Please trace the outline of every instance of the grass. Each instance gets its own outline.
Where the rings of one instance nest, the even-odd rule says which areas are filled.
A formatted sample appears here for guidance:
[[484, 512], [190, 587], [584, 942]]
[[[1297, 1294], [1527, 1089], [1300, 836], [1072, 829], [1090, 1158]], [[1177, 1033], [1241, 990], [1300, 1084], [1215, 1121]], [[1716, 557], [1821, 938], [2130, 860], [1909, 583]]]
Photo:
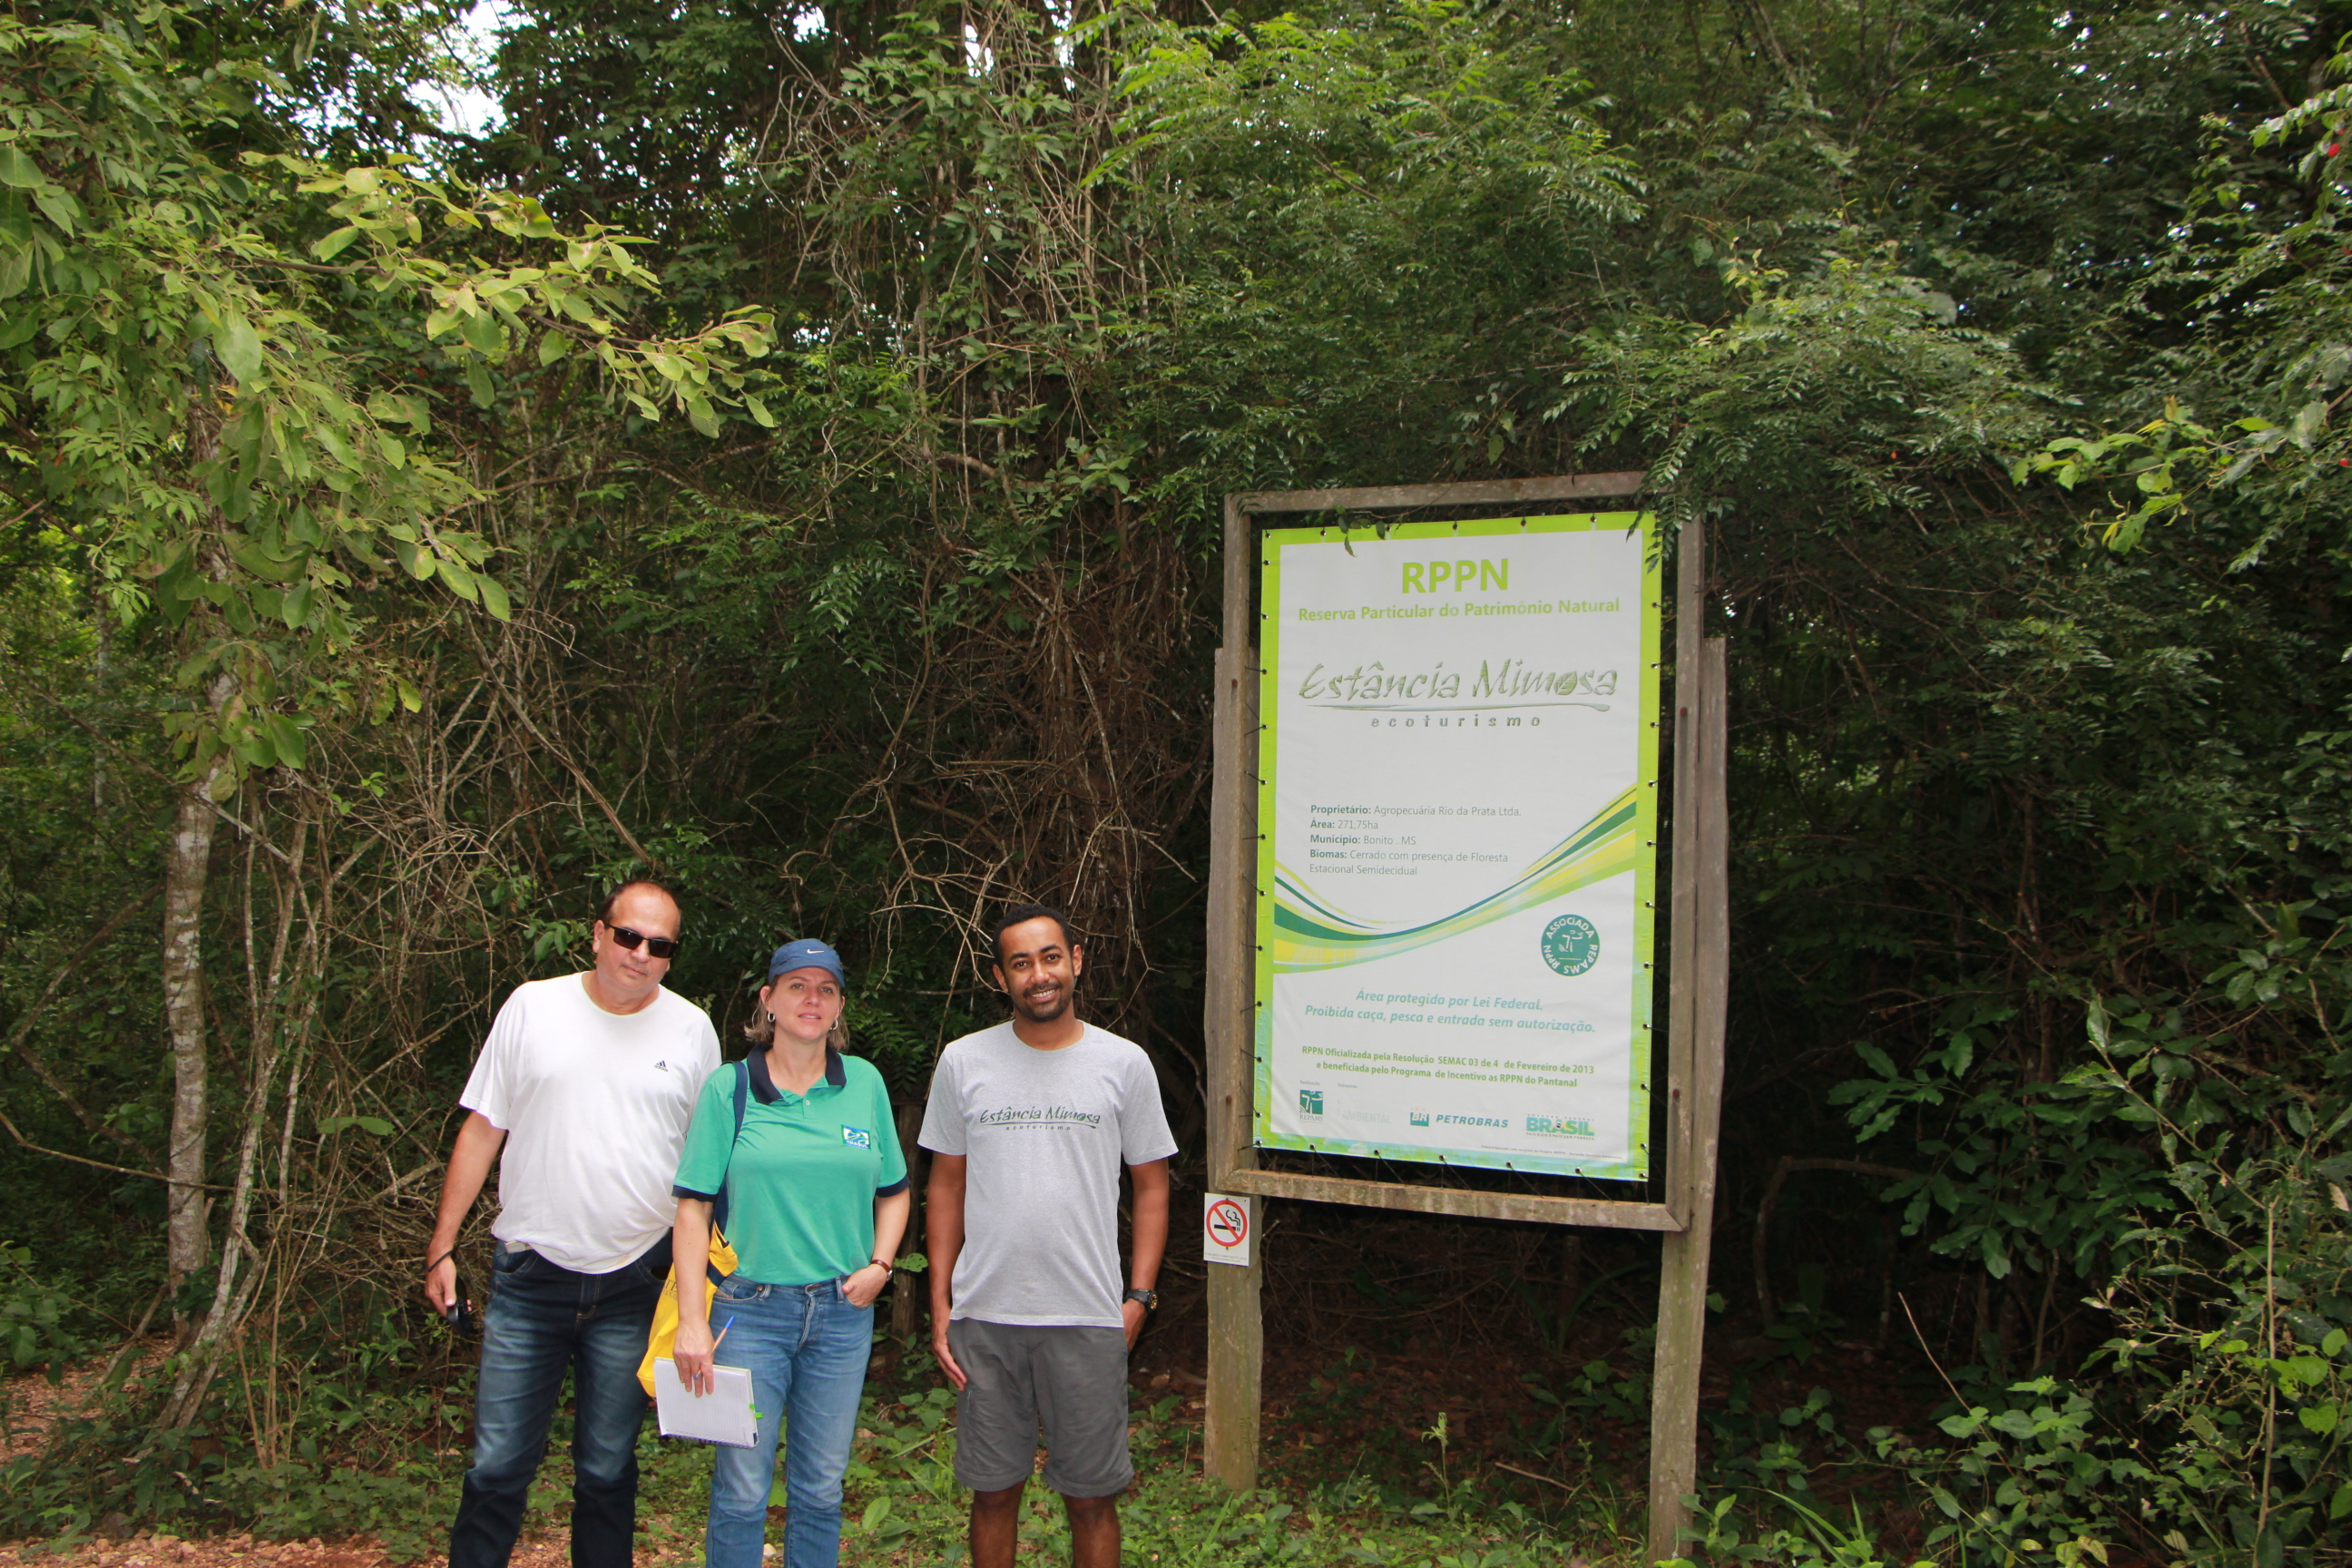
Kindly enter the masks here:
[[[1201, 1477], [1198, 1428], [1173, 1395], [1136, 1405], [1131, 1422], [1138, 1481], [1121, 1502], [1125, 1563], [1143, 1568], [1251, 1568], [1260, 1565], [1368, 1564], [1398, 1568], [1555, 1568], [1578, 1557], [1598, 1568], [1639, 1563], [1640, 1507], [1614, 1479], [1597, 1476], [1546, 1509], [1496, 1497], [1484, 1467], [1449, 1459], [1444, 1423], [1421, 1435], [1417, 1473], [1400, 1473], [1396, 1456], [1359, 1448], [1378, 1470], [1337, 1468], [1333, 1450], [1355, 1445], [1355, 1432], [1326, 1426], [1297, 1461], [1286, 1461], [1272, 1443], [1264, 1487], [1238, 1495]], [[919, 1352], [901, 1357], [894, 1376], [869, 1385], [845, 1500], [844, 1563], [849, 1568], [953, 1568], [963, 1562], [967, 1494], [953, 1481], [952, 1399]], [[641, 1457], [641, 1561], [698, 1561], [710, 1461], [708, 1448], [647, 1436]], [[1037, 1484], [1025, 1500], [1019, 1561], [1025, 1563], [1067, 1563], [1069, 1543], [1058, 1500]], [[533, 1495], [560, 1500], [569, 1489], [551, 1462]]]

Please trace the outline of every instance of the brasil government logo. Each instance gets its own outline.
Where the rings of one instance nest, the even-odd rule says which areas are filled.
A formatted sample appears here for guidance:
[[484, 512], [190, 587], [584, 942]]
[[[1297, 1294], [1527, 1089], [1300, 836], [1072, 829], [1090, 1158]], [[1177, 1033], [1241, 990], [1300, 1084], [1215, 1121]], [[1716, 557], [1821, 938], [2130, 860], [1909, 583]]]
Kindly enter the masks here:
[[1525, 1120], [1525, 1131], [1529, 1133], [1543, 1136], [1590, 1138], [1593, 1136], [1592, 1125], [1589, 1120], [1542, 1116], [1527, 1116]]
[[1584, 974], [1597, 963], [1600, 944], [1597, 930], [1586, 917], [1569, 913], [1552, 920], [1544, 930], [1540, 945], [1545, 962], [1558, 973], [1571, 977]]

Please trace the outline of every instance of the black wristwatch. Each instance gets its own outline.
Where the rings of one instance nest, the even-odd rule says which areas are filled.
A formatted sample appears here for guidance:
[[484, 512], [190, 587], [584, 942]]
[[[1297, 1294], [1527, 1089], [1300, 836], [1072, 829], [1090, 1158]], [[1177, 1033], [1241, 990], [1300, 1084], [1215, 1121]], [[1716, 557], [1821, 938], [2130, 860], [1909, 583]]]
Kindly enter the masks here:
[[1148, 1311], [1155, 1310], [1159, 1300], [1159, 1293], [1152, 1289], [1131, 1287], [1125, 1291], [1123, 1300], [1138, 1301], [1144, 1305]]

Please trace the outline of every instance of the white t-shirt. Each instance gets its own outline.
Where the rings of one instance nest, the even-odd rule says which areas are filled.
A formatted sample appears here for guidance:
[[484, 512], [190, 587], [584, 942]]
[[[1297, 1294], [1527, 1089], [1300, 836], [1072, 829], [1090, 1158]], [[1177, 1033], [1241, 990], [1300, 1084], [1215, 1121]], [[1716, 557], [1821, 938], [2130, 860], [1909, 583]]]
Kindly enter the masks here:
[[584, 1273], [608, 1273], [637, 1259], [669, 1230], [676, 1211], [670, 1187], [688, 1125], [702, 1083], [720, 1061], [716, 1032], [704, 1011], [665, 989], [637, 1014], [609, 1014], [589, 997], [582, 973], [520, 984], [501, 1007], [459, 1102], [508, 1133], [501, 1153], [496, 1237], [531, 1247], [560, 1266]]
[[944, 1049], [935, 1072], [919, 1141], [926, 1149], [967, 1159], [963, 1244], [951, 1274], [951, 1317], [1014, 1325], [1120, 1326], [1125, 1283], [1118, 1248], [1118, 1166], [1148, 1163], [1175, 1152], [1152, 1068], [1139, 1046], [1091, 1026], [1071, 1047], [1046, 1051], [1022, 1043], [1010, 1022], [959, 1038]]

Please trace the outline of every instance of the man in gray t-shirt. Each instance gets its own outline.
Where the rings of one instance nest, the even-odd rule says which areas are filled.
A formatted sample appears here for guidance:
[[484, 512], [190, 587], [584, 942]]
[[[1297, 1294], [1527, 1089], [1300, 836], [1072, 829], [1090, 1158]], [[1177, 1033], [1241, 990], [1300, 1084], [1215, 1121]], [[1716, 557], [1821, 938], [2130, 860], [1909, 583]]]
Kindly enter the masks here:
[[[1169, 1157], [1174, 1151], [1150, 1063], [1138, 1046], [1081, 1022], [1072, 1004], [1084, 957], [1060, 914], [1037, 905], [1013, 909], [997, 925], [995, 977], [1014, 1006], [1011, 1022], [952, 1041], [939, 1061], [919, 1142], [933, 1154], [926, 1215], [935, 1353], [959, 1393], [957, 1479], [974, 1490], [970, 1547], [971, 1568], [1013, 1568], [1019, 1503], [1043, 1425], [1048, 1457], [1044, 1477], [1068, 1509], [1076, 1568], [1117, 1568], [1120, 1552], [1116, 1499], [1134, 1477], [1128, 1451], [1126, 1357], [1157, 1298], [1153, 1287], [1167, 1239]], [[1118, 1252], [1118, 1167], [1125, 1164], [1134, 1183], [1131, 1258], [1122, 1289]]]

